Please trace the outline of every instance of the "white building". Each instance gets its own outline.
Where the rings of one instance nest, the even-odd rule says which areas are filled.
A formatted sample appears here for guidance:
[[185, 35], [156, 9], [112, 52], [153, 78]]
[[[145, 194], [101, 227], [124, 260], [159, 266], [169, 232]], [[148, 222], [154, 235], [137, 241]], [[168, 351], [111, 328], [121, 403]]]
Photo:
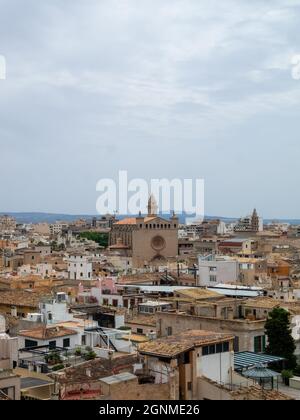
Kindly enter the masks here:
[[73, 280], [77, 280], [81, 281], [86, 280], [91, 280], [93, 271], [91, 257], [82, 255], [77, 255], [73, 254], [75, 255], [70, 255], [68, 259], [68, 267], [69, 279]]
[[73, 315], [69, 313], [67, 302], [67, 294], [63, 293], [57, 293], [55, 298], [47, 300], [40, 304], [40, 309], [43, 316], [44, 322], [47, 322], [49, 324], [54, 324], [60, 322], [64, 322], [69, 321], [73, 319]]
[[156, 301], [147, 301], [138, 305], [138, 312], [141, 314], [151, 314], [153, 315], [158, 312], [163, 312], [172, 309], [172, 305], [170, 302]]
[[73, 320], [73, 315], [69, 312], [67, 304], [67, 295], [62, 292], [56, 294], [55, 298], [45, 300], [39, 304], [40, 312], [36, 313], [31, 313], [27, 314], [26, 321], [36, 322], [43, 323], [46, 325], [54, 324], [71, 321]]
[[218, 226], [217, 229], [217, 234], [220, 235], [224, 235], [228, 233], [227, 226], [226, 228], [226, 223], [222, 221], [220, 221]]
[[36, 274], [42, 277], [43, 278], [49, 277], [50, 276], [54, 273], [53, 269], [52, 264], [46, 263], [36, 264]]
[[77, 331], [63, 327], [57, 326], [45, 327], [47, 328], [41, 327], [37, 328], [28, 330], [20, 331], [18, 337], [18, 343], [19, 349], [29, 349], [33, 347], [48, 347], [51, 349], [62, 348], [69, 349], [73, 349], [77, 346], [81, 345], [80, 336]]
[[198, 286], [214, 286], [218, 284], [227, 284], [234, 283], [238, 281], [239, 271], [238, 263], [237, 261], [227, 257], [217, 256], [212, 256], [204, 257], [199, 256], [198, 263], [199, 267], [199, 271]]

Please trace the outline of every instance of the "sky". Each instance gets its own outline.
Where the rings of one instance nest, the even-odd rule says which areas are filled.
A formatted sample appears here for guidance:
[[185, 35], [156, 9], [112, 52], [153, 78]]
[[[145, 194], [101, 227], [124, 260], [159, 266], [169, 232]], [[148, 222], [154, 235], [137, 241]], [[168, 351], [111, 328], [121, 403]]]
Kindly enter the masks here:
[[101, 178], [117, 178], [118, 170], [127, 170], [129, 178], [193, 178], [203, 178], [205, 182], [205, 214], [233, 217], [247, 215], [255, 206], [264, 218], [300, 218], [299, 170], [300, 92], [300, 0], [112, 0], [0, 0], [0, 54], [6, 63], [6, 79], [0, 82], [0, 211], [36, 211], [77, 214], [95, 214], [97, 201], [96, 183]]

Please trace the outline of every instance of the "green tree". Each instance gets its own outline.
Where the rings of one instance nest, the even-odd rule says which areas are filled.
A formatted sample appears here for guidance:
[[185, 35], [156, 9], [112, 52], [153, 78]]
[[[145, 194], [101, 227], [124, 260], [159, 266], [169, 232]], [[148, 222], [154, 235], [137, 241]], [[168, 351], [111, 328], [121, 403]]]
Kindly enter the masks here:
[[84, 232], [80, 233], [79, 237], [82, 239], [85, 239], [93, 241], [97, 243], [101, 246], [107, 248], [109, 244], [109, 235], [108, 233], [104, 233], [89, 231], [91, 232]]
[[286, 359], [287, 363], [286, 367], [292, 370], [296, 368], [297, 364], [297, 360], [295, 354], [296, 347], [295, 342], [292, 336], [292, 332], [290, 320], [290, 313], [282, 308], [275, 308], [270, 314], [265, 326], [266, 332], [268, 339], [269, 344], [266, 350], [267, 354], [281, 357]]

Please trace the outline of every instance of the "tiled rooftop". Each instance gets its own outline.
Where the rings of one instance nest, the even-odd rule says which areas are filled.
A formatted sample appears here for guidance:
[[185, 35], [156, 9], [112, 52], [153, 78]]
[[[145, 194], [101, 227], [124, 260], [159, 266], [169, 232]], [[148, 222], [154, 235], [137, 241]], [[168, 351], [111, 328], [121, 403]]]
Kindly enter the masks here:
[[177, 290], [176, 293], [177, 294], [183, 297], [188, 298], [195, 300], [210, 299], [214, 298], [219, 299], [223, 299], [223, 296], [218, 293], [205, 289], [197, 288], [192, 288], [194, 289], [189, 289]]
[[272, 309], [276, 307], [276, 306], [280, 306], [280, 302], [277, 301], [271, 298], [263, 297], [259, 297], [254, 299], [249, 299], [244, 302], [244, 306], [247, 307], [252, 307], [265, 309]]
[[143, 354], [149, 354], [165, 357], [174, 357], [193, 348], [221, 342], [230, 341], [234, 339], [234, 336], [227, 334], [217, 333], [208, 331], [200, 330], [190, 330], [180, 334], [160, 339], [139, 345], [139, 352]]
[[38, 328], [30, 330], [24, 330], [19, 332], [19, 336], [32, 338], [35, 339], [42, 340], [46, 340], [54, 338], [64, 337], [65, 336], [76, 335], [77, 333], [76, 331], [62, 327], [56, 326], [57, 327]]
[[33, 308], [38, 308], [40, 300], [42, 296], [45, 296], [45, 292], [42, 293], [41, 291], [37, 292], [35, 291], [29, 292], [21, 290], [0, 290], [0, 305], [23, 306]]

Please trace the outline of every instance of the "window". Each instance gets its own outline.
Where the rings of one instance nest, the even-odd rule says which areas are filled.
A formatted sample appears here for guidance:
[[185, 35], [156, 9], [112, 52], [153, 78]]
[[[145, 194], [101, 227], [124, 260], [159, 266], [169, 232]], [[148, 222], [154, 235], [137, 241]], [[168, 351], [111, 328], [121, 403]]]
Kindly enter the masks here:
[[188, 387], [188, 391], [192, 391], [192, 382], [188, 382], [187, 387]]
[[217, 282], [217, 276], [215, 275], [210, 275], [210, 282], [215, 282], [213, 283]]
[[63, 347], [65, 348], [69, 348], [70, 346], [70, 340], [71, 339], [67, 338], [63, 340]]
[[137, 334], [143, 334], [143, 329], [139, 328], [137, 328]]
[[223, 352], [223, 347], [221, 343], [219, 344], [217, 344], [216, 347], [216, 353], [218, 354]]
[[230, 348], [229, 342], [225, 342], [224, 344], [223, 342], [223, 351], [224, 353], [229, 352]]
[[167, 330], [167, 334], [168, 336], [172, 336], [172, 327], [168, 327]]
[[263, 353], [265, 351], [266, 347], [266, 337], [264, 336], [258, 336], [254, 338], [254, 352], [257, 353]]
[[234, 340], [234, 352], [239, 352], [239, 337], [236, 336]]
[[229, 352], [230, 347], [229, 342], [225, 342], [227, 343], [220, 343], [216, 345], [204, 346], [202, 349], [202, 356], [207, 356], [217, 354], [226, 353], [224, 352]]
[[206, 346], [202, 348], [202, 356], [208, 356], [209, 354], [209, 348], [210, 347]]
[[37, 347], [38, 346], [38, 342], [36, 341], [25, 339], [25, 348]]
[[216, 353], [216, 346], [215, 345], [211, 345], [210, 347], [209, 345], [209, 354], [212, 355]]
[[85, 346], [86, 344], [86, 337], [84, 334], [81, 339], [82, 346]]
[[50, 341], [49, 344], [49, 349], [52, 350], [56, 349], [56, 341]]
[[191, 353], [187, 352], [184, 354], [184, 364], [189, 364], [190, 362], [190, 354]]

